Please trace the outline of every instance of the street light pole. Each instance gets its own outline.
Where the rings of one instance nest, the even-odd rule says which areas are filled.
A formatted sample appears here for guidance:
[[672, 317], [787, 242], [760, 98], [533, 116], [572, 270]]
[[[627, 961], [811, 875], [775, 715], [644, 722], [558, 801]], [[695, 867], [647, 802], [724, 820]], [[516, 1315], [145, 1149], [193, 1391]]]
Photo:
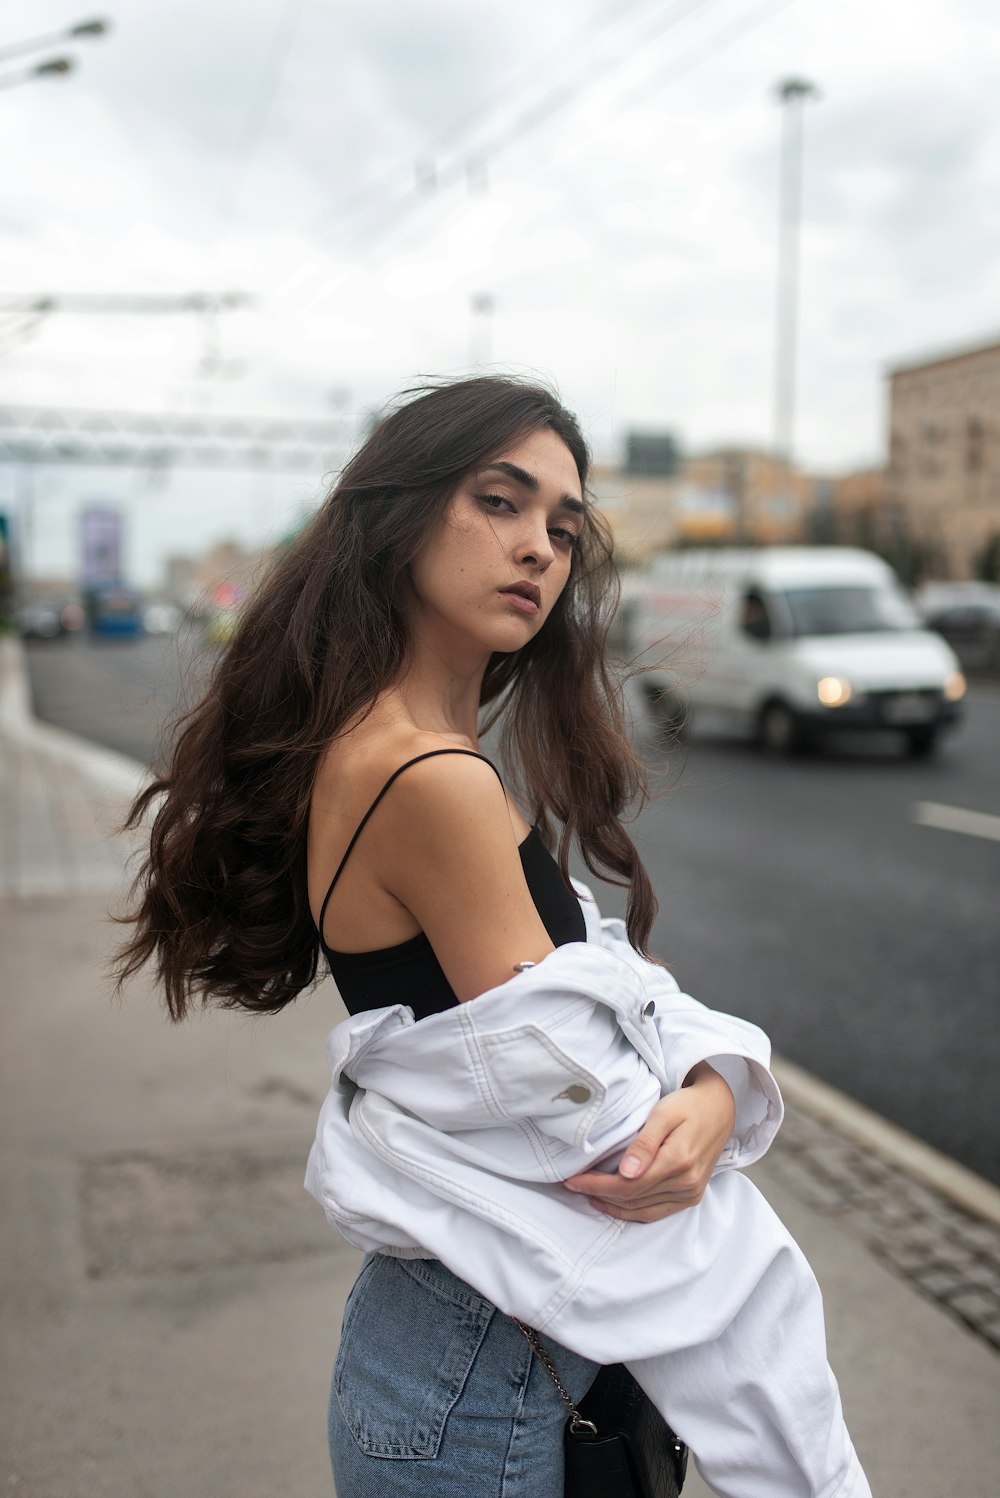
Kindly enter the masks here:
[[776, 301], [776, 356], [774, 410], [774, 455], [777, 463], [791, 464], [794, 445], [795, 390], [799, 265], [799, 230], [801, 210], [802, 161], [802, 114], [804, 101], [819, 96], [816, 87], [804, 79], [788, 78], [777, 85], [775, 93], [783, 107], [777, 296]]

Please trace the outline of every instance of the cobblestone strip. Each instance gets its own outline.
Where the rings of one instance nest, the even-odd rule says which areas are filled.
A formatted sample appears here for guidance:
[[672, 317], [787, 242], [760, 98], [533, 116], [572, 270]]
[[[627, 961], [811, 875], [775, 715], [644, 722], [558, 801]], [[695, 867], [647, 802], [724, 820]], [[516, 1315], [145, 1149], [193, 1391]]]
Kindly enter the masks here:
[[828, 1123], [813, 1117], [798, 1104], [787, 1111], [783, 1127], [767, 1159], [774, 1176], [810, 1208], [835, 1217], [863, 1240], [872, 1252], [1000, 1352], [1000, 1229], [967, 1213], [940, 1194], [863, 1147], [835, 1134]]

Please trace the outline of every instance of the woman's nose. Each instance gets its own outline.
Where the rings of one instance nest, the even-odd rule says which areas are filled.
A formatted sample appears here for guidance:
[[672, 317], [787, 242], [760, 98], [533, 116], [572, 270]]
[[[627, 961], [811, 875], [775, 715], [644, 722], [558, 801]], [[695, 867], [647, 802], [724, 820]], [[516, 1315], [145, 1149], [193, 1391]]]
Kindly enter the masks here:
[[515, 549], [515, 558], [520, 566], [535, 565], [544, 571], [550, 564], [554, 557], [553, 545], [546, 526], [540, 522], [521, 536]]

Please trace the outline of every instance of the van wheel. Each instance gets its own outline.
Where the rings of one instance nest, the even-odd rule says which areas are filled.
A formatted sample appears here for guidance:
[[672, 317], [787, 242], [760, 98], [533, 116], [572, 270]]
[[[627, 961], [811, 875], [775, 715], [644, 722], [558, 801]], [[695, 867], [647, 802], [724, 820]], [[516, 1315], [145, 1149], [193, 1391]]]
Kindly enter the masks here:
[[678, 695], [647, 681], [643, 686], [643, 692], [647, 708], [658, 735], [662, 740], [674, 743], [683, 741], [687, 738], [688, 718], [687, 705]]
[[766, 704], [761, 712], [758, 727], [758, 742], [766, 752], [776, 755], [790, 755], [798, 753], [803, 747], [803, 736], [794, 715], [784, 702], [775, 700]]
[[906, 732], [907, 748], [909, 757], [918, 759], [930, 757], [934, 753], [938, 743], [938, 729], [933, 726], [922, 726], [910, 729]]

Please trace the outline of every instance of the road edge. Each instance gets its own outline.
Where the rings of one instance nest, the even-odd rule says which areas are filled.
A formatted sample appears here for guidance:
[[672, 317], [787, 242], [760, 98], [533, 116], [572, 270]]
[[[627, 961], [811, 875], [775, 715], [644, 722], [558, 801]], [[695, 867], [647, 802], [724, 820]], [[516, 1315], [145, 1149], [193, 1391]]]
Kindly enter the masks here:
[[[1000, 1226], [1000, 1188], [782, 1056], [774, 1056], [773, 1070], [784, 1098], [932, 1188], [972, 1215]], [[0, 730], [21, 742], [72, 765], [94, 783], [131, 799], [147, 780], [150, 771], [140, 762], [96, 745], [78, 735], [39, 722], [33, 714], [24, 649], [19, 640], [10, 636], [0, 638]]]
[[840, 1133], [936, 1191], [966, 1212], [1000, 1227], [1000, 1189], [986, 1179], [784, 1057], [774, 1056], [772, 1069], [784, 1098], [835, 1128]]
[[24, 649], [20, 640], [12, 636], [2, 636], [0, 640], [0, 732], [24, 747], [35, 750], [70, 766], [103, 792], [131, 801], [151, 776], [148, 768], [140, 762], [87, 740], [71, 732], [41, 722], [34, 715]]

